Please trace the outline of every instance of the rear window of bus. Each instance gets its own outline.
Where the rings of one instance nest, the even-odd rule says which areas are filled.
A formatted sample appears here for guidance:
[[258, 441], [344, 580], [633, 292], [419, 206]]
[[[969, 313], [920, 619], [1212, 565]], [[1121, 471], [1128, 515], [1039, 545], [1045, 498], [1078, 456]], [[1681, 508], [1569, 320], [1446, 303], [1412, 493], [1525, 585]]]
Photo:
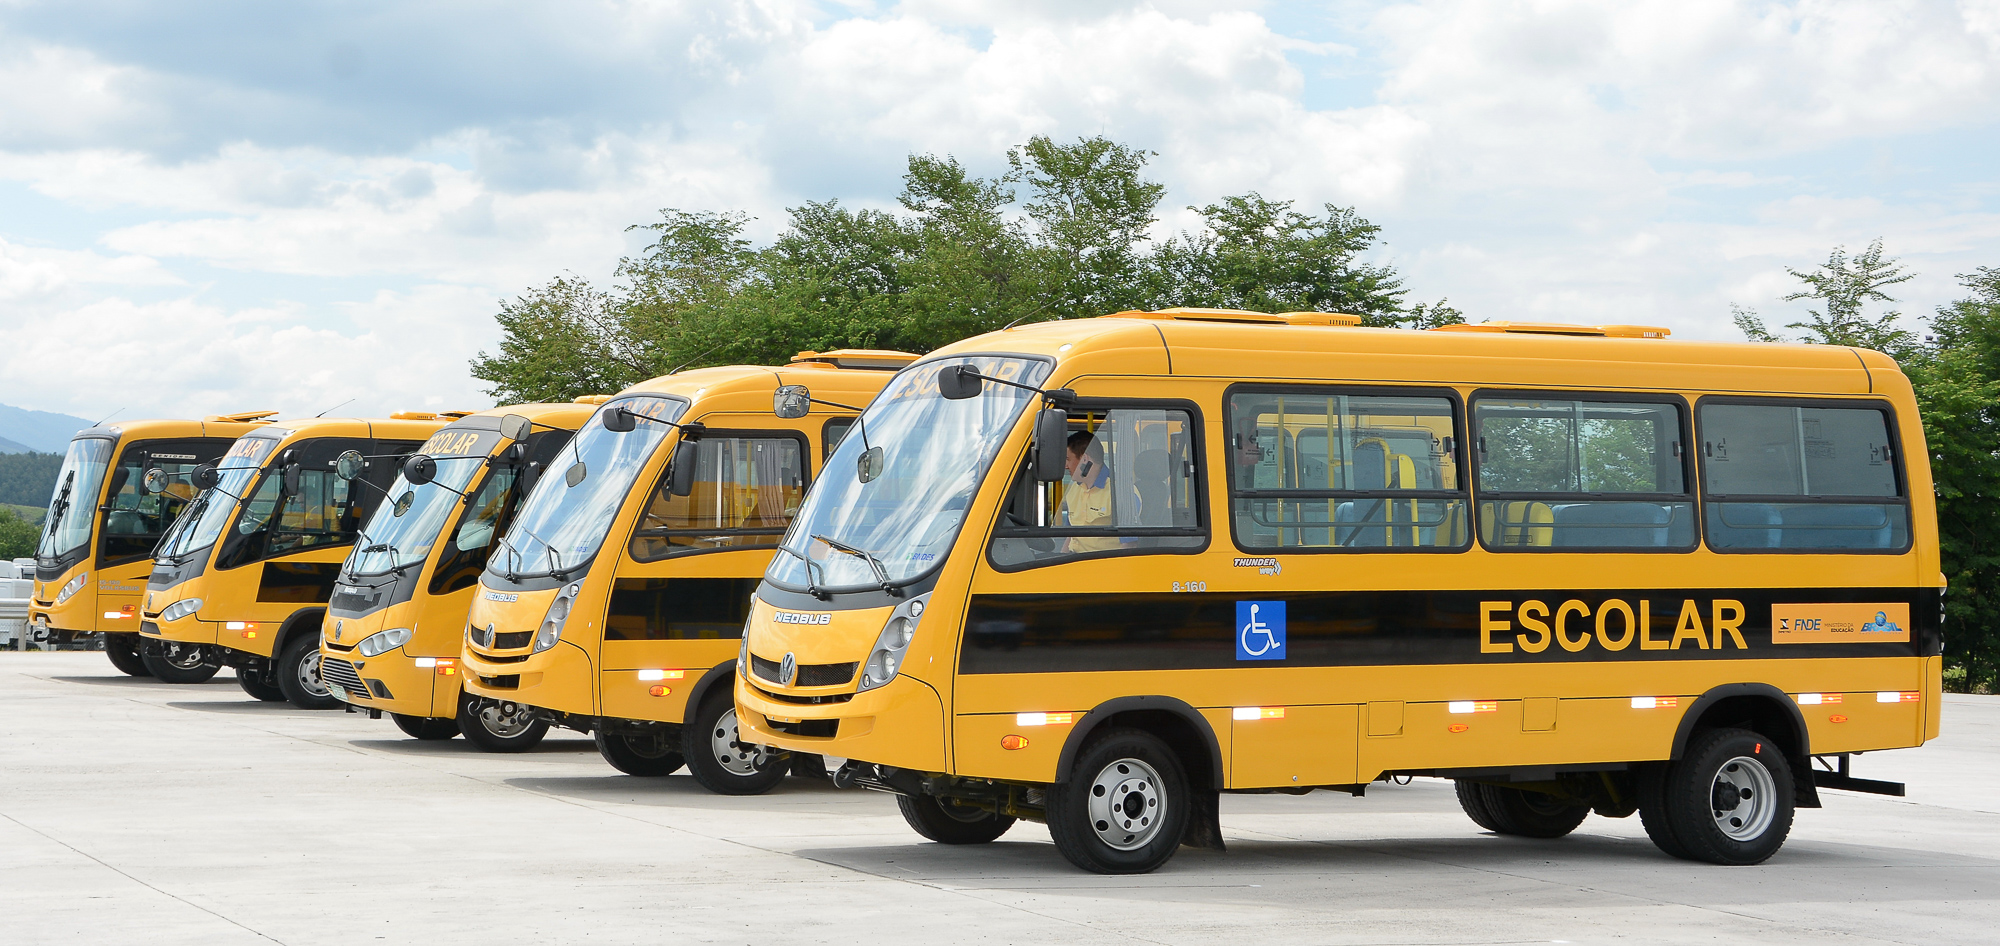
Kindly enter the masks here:
[[1685, 449], [1683, 404], [1673, 397], [1612, 399], [1600, 394], [1482, 392], [1473, 399], [1480, 539], [1487, 548], [1506, 551], [1564, 550], [1582, 548], [1642, 551], [1688, 551], [1696, 545], [1695, 509]]
[[1909, 508], [1894, 447], [1894, 426], [1887, 406], [1769, 399], [1707, 398], [1699, 406], [1706, 536], [1710, 547], [1720, 551], [1808, 550], [1842, 552], [1898, 552], [1909, 547]]

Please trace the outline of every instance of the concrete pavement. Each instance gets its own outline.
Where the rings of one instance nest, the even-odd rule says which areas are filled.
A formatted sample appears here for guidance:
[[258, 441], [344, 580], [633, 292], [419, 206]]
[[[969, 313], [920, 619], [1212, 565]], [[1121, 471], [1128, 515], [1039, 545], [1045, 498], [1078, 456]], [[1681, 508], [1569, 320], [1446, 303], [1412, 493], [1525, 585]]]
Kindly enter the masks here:
[[1024, 823], [989, 847], [953, 848], [924, 842], [904, 825], [890, 797], [797, 778], [756, 799], [709, 796], [683, 774], [653, 781], [618, 775], [584, 739], [558, 732], [534, 752], [509, 756], [407, 739], [386, 720], [251, 702], [226, 670], [207, 685], [173, 686], [119, 675], [99, 653], [0, 653], [0, 943], [758, 943], [1359, 943], [2000, 943], [2000, 816], [2000, 698], [1948, 696], [1943, 738], [1926, 747], [1857, 758], [1857, 775], [1910, 782], [1907, 800], [1828, 792], [1826, 809], [1801, 812], [1789, 844], [1766, 866], [1728, 869], [1671, 860], [1647, 843], [1638, 821], [1592, 818], [1566, 840], [1534, 841], [1485, 835], [1458, 811], [1447, 782], [1371, 787], [1369, 796], [1223, 796], [1226, 854], [1187, 850], [1155, 875], [1108, 878], [1077, 872], [1058, 856], [1041, 825]]

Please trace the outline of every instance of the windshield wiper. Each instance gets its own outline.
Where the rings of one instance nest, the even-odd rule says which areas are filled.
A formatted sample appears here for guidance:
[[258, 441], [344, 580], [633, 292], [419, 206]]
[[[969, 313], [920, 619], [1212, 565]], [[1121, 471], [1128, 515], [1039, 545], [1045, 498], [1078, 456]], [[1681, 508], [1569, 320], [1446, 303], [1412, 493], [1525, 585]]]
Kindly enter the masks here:
[[[567, 569], [563, 566], [560, 554], [556, 547], [527, 528], [516, 523], [523, 533], [543, 545], [548, 551], [552, 565], [546, 573], [560, 581], [567, 581]], [[509, 581], [518, 583], [521, 574], [517, 571], [519, 552], [511, 537], [511, 528], [509, 537], [501, 539], [509, 554], [508, 571], [504, 573]]]
[[819, 563], [813, 561], [805, 555], [781, 543], [779, 549], [798, 558], [805, 564], [807, 571], [807, 593], [820, 600], [830, 600], [831, 594], [820, 587], [813, 577], [814, 568], [820, 568]]
[[868, 564], [880, 583], [880, 590], [901, 598], [900, 586], [892, 582], [885, 568], [875, 554], [863, 549], [834, 540], [822, 534], [813, 533], [811, 539], [819, 541], [838, 551], [861, 558]]

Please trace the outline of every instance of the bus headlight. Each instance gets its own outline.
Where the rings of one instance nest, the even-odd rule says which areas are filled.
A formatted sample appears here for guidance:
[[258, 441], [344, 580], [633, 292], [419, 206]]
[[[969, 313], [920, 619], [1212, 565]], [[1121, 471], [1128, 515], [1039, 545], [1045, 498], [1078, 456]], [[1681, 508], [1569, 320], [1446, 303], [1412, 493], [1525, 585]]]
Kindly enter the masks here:
[[907, 647], [914, 639], [918, 623], [929, 594], [909, 600], [897, 607], [890, 616], [863, 666], [857, 692], [870, 690], [887, 684], [899, 673]]
[[411, 630], [406, 628], [395, 628], [382, 631], [363, 639], [356, 645], [356, 649], [365, 657], [373, 657], [406, 644], [411, 636]]
[[568, 584], [558, 592], [536, 634], [531, 653], [539, 653], [550, 649], [559, 641], [561, 632], [574, 604], [574, 600], [581, 590], [581, 583]]
[[82, 589], [88, 579], [88, 571], [79, 573], [63, 585], [56, 596], [55, 603], [60, 604], [64, 603]]
[[175, 621], [194, 614], [203, 604], [202, 598], [187, 598], [175, 602], [169, 605], [160, 613], [159, 618], [162, 623]]

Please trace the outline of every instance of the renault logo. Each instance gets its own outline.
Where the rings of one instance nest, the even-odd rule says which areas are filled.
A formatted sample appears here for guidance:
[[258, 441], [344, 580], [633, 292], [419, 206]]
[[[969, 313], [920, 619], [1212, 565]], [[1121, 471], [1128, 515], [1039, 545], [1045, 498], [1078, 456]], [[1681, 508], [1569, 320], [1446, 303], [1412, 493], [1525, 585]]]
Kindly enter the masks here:
[[788, 652], [783, 656], [779, 669], [779, 681], [781, 685], [788, 687], [793, 685], [796, 675], [797, 668], [795, 654]]

